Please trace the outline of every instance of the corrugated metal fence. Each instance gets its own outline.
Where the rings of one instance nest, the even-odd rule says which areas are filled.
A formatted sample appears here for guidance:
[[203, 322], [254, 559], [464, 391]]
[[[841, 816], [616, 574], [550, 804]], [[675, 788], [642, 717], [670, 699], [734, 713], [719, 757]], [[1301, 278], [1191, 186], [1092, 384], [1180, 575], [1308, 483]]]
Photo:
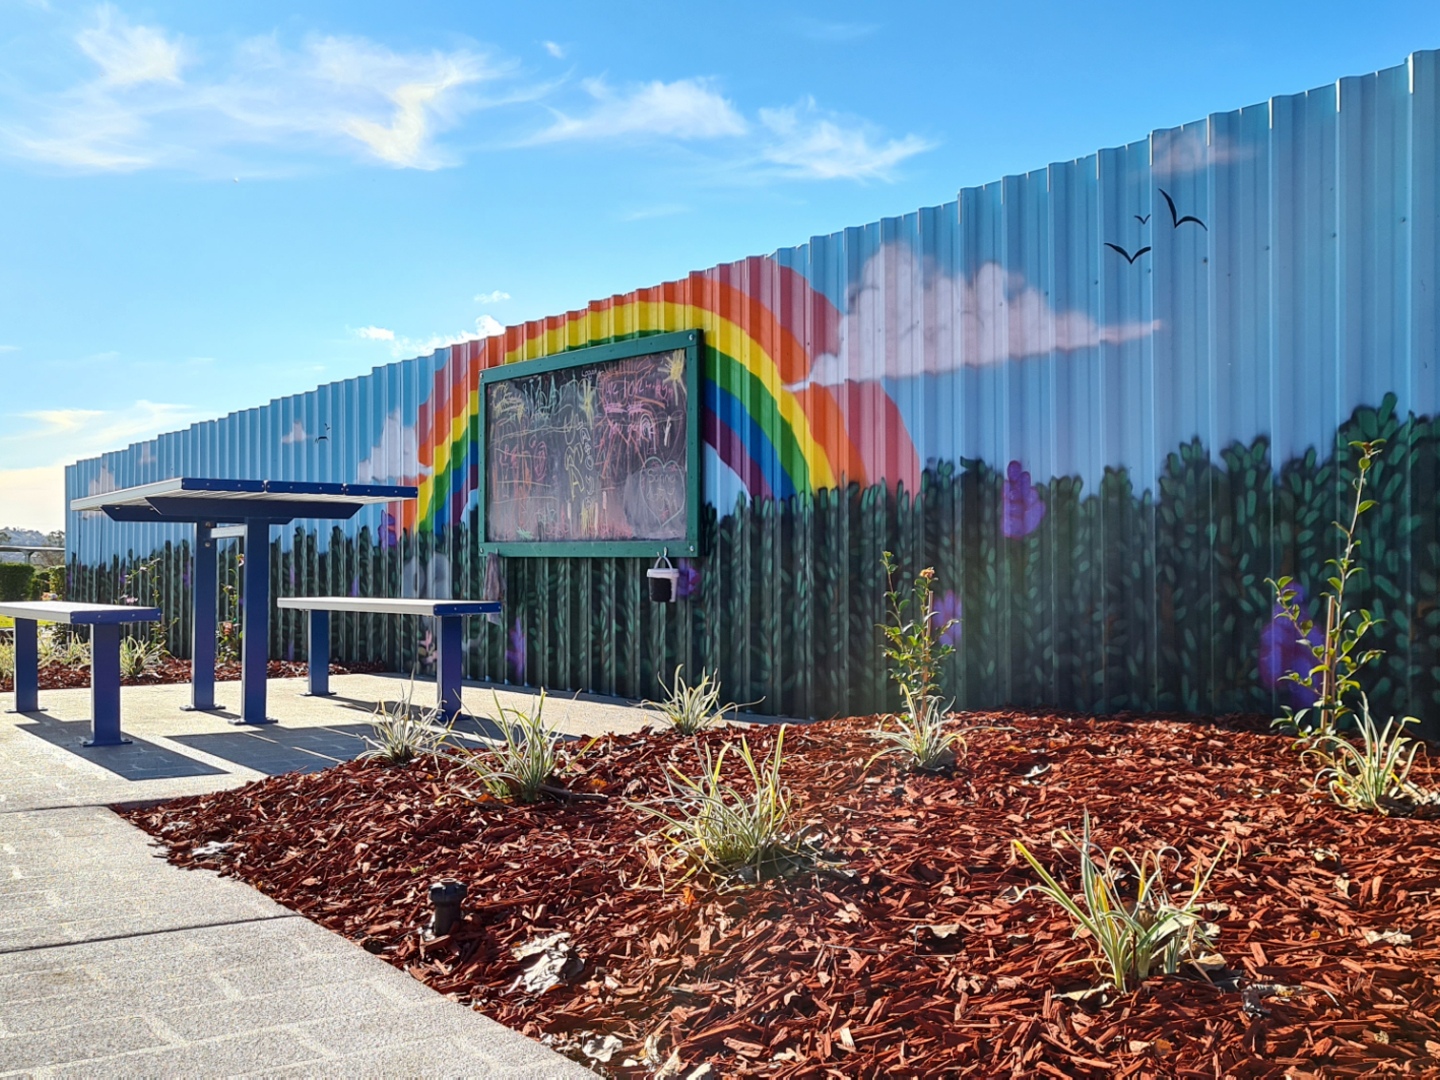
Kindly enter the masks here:
[[[874, 626], [882, 615], [881, 551], [937, 568], [943, 609], [961, 619], [948, 686], [964, 706], [1043, 702], [1083, 709], [1271, 710], [1287, 691], [1274, 677], [1296, 661], [1292, 631], [1277, 622], [1265, 577], [1296, 574], [1314, 608], [1345, 492], [1348, 440], [1382, 435], [1391, 441], [1377, 475], [1382, 505], [1366, 519], [1364, 601], [1384, 617], [1372, 698], [1429, 717], [1429, 734], [1440, 735], [1440, 538], [1436, 518], [1440, 399], [1435, 290], [1440, 278], [1440, 54], [1421, 52], [1399, 67], [1151, 135], [1147, 140], [961, 193], [958, 201], [644, 289], [76, 464], [66, 472], [69, 497], [179, 475], [419, 483], [417, 505], [373, 510], [341, 528], [303, 522], [277, 540], [276, 591], [478, 595], [487, 568], [475, 553], [476, 387], [483, 368], [626, 337], [694, 327], [705, 331], [706, 553], [686, 566], [687, 600], [665, 609], [642, 600], [644, 563], [625, 559], [507, 559], [505, 619], [471, 628], [473, 674], [645, 697], [677, 662], [718, 669], [730, 696], [796, 715], [870, 711], [888, 700]], [[97, 596], [154, 586], [177, 619], [171, 643], [181, 649], [188, 555], [183, 533], [71, 516], [68, 533], [76, 591]], [[341, 628], [340, 655], [416, 663], [414, 628], [362, 617]], [[277, 652], [304, 652], [300, 626], [287, 616], [275, 628]]]

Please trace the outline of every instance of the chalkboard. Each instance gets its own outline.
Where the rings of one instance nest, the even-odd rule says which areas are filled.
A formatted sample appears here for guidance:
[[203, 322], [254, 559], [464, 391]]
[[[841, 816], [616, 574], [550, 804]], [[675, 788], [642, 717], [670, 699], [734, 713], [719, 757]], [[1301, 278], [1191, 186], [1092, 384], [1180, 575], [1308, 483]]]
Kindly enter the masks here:
[[695, 485], [692, 472], [697, 461], [694, 395], [697, 334], [687, 334], [681, 347], [641, 352], [645, 341], [626, 343], [637, 354], [570, 364], [529, 373], [500, 371], [484, 382], [485, 543], [500, 544], [517, 554], [512, 545], [641, 541], [669, 544], [672, 555], [686, 553], [693, 538]]

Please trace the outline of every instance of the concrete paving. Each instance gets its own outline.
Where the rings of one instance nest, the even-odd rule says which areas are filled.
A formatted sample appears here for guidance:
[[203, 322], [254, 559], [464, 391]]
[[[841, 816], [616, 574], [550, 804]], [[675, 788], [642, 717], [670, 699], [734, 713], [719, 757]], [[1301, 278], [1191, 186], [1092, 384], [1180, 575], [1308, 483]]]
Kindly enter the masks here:
[[[360, 674], [331, 679], [336, 698], [305, 698], [303, 680], [272, 681], [270, 713], [282, 722], [254, 729], [229, 725], [235, 713], [183, 713], [187, 686], [125, 688], [121, 719], [132, 746], [83, 749], [89, 705], [88, 690], [41, 691], [42, 712], [0, 717], [0, 1076], [409, 1076], [580, 1077], [594, 1074], [554, 1052], [426, 988], [377, 957], [271, 901], [241, 882], [167, 864], [144, 835], [107, 809], [109, 804], [215, 791], [281, 772], [324, 768], [365, 748], [358, 737], [377, 703], [405, 698], [408, 679]], [[551, 699], [545, 714], [571, 736], [638, 731], [654, 718], [612, 699]], [[495, 714], [490, 688], [466, 685], [465, 706], [479, 716]], [[534, 707], [532, 694], [499, 689], [505, 707]], [[219, 702], [238, 705], [238, 684], [218, 685]], [[488, 732], [484, 723], [464, 720], [456, 729], [471, 737]], [[413, 689], [416, 704], [430, 703], [434, 688], [422, 682]], [[13, 706], [13, 696], [0, 694], [0, 710]]]

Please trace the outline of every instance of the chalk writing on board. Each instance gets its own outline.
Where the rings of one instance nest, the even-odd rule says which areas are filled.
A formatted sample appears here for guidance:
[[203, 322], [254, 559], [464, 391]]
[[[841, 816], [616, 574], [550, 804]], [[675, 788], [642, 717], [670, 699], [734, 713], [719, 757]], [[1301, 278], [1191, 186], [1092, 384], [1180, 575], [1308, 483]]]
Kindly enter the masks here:
[[486, 385], [486, 541], [679, 540], [687, 535], [687, 453], [689, 441], [685, 349], [678, 349], [492, 382]]

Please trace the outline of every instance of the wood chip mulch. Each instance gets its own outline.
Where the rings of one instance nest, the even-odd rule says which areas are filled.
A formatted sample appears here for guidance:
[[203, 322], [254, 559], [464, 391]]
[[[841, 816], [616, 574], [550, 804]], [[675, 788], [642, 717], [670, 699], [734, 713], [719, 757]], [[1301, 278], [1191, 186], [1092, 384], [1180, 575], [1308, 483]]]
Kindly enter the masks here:
[[[124, 686], [164, 685], [190, 682], [191, 661], [167, 657], [137, 676], [121, 678]], [[88, 687], [90, 683], [90, 667], [53, 663], [39, 666], [38, 685], [40, 690], [50, 690]], [[309, 669], [304, 662], [270, 660], [267, 669], [267, 678], [305, 678]], [[330, 674], [335, 675], [378, 672], [385, 670], [382, 664], [366, 662], [350, 665], [330, 664]], [[215, 678], [219, 681], [238, 681], [241, 677], [240, 661], [217, 663]], [[0, 692], [14, 692], [13, 675], [0, 674]]]
[[[402, 768], [355, 761], [312, 775], [281, 775], [235, 790], [126, 813], [168, 847], [170, 861], [232, 874], [452, 996], [613, 1076], [688, 1076], [708, 1062], [711, 1076], [1329, 1076], [1440, 1071], [1440, 822], [1345, 813], [1311, 788], [1288, 740], [1243, 717], [1202, 724], [1151, 718], [1092, 718], [1010, 713], [960, 714], [969, 747], [953, 777], [907, 774], [874, 753], [867, 720], [832, 721], [786, 731], [784, 775], [799, 824], [840, 861], [757, 882], [680, 880], [650, 820], [631, 803], [663, 797], [667, 767], [697, 774], [696, 742], [663, 733], [571, 745], [561, 778], [572, 791], [608, 794], [608, 800], [522, 806], [465, 797], [462, 778], [431, 760]], [[1156, 976], [1129, 994], [1084, 992], [1105, 984], [1059, 910], [1039, 894], [1017, 895], [1035, 876], [1011, 848], [1017, 837], [1072, 886], [1078, 857], [1060, 833], [1078, 831], [1088, 810], [1099, 844], [1141, 850], [1168, 843], [1184, 854], [1183, 879], [1229, 844], [1207, 892], [1224, 967], [1208, 975]], [[429, 884], [447, 876], [469, 884], [465, 920], [454, 934], [426, 943]], [[542, 992], [526, 990], [515, 948], [557, 933], [549, 951], [562, 982]], [[774, 727], [745, 732], [758, 756], [773, 745]], [[1422, 756], [1414, 778], [1431, 787], [1440, 779]], [[738, 733], [718, 730], [701, 737], [714, 748]]]

